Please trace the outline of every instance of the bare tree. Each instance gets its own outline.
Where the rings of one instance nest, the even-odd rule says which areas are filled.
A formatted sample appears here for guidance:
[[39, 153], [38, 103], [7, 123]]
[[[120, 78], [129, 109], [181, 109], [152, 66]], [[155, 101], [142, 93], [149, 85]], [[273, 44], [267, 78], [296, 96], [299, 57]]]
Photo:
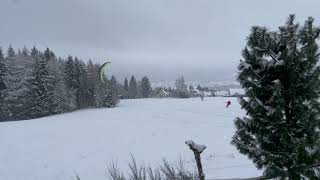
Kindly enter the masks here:
[[189, 97], [188, 89], [187, 88], [187, 84], [186, 86], [184, 78], [182, 75], [180, 78], [176, 79], [175, 85], [176, 87], [177, 96], [181, 98], [185, 98]]

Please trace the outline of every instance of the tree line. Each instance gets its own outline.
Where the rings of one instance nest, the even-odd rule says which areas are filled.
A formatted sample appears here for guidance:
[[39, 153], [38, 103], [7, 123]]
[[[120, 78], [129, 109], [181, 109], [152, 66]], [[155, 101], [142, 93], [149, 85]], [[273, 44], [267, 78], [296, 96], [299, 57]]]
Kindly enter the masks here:
[[114, 75], [110, 78], [105, 78], [106, 83], [102, 83], [98, 77], [98, 72], [101, 65], [98, 63], [93, 63], [90, 59], [87, 63], [76, 57], [69, 56], [65, 59], [56, 56], [55, 53], [48, 48], [43, 52], [34, 47], [30, 50], [25, 47], [16, 51], [10, 45], [6, 52], [0, 47], [0, 121], [10, 121], [31, 119], [87, 108], [115, 107], [121, 98], [141, 98], [150, 97], [152, 89], [148, 77], [143, 77], [138, 83], [133, 75], [128, 83], [127, 77], [123, 84], [119, 83]]

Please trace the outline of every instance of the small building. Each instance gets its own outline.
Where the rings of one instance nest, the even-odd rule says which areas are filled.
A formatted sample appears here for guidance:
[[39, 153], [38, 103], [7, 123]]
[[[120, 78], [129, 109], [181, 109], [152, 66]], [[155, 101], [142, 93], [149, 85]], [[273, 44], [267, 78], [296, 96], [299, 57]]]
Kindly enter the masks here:
[[236, 96], [240, 97], [245, 96], [245, 92], [244, 89], [243, 89], [237, 88], [239, 89], [229, 89], [230, 95], [232, 96]]
[[167, 92], [163, 89], [162, 89], [157, 92], [157, 96], [162, 98], [163, 97], [167, 97], [168, 96], [168, 92]]
[[213, 96], [212, 92], [207, 91], [203, 91], [204, 95], [204, 96], [209, 97], [209, 96]]
[[245, 91], [243, 89], [239, 88], [237, 89], [231, 89], [219, 91], [217, 91], [214, 93], [216, 97], [217, 96], [221, 96], [236, 97], [244, 97], [245, 95]]
[[223, 91], [217, 91], [214, 93], [216, 97], [217, 96], [229, 96], [229, 91], [225, 91], [227, 90]]
[[198, 95], [201, 94], [201, 93], [202, 92], [197, 89], [193, 89], [192, 91], [193, 93]]
[[200, 91], [197, 89], [189, 89], [189, 93], [190, 92], [192, 96], [196, 96], [201, 95], [201, 91]]

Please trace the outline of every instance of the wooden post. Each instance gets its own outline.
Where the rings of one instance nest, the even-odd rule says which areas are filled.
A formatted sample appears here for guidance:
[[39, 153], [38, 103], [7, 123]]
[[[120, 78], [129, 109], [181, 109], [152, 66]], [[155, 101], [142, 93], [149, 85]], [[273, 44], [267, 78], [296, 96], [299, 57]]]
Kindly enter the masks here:
[[[205, 148], [206, 150], [206, 146], [205, 145], [201, 145], [197, 144], [193, 141], [191, 140], [189, 140], [185, 142], [192, 151], [193, 151], [195, 158], [197, 166], [199, 179], [201, 180], [205, 180], [205, 175], [203, 172], [201, 160], [201, 156], [200, 156], [202, 152], [203, 152]], [[263, 176], [258, 176], [260, 177], [243, 178], [239, 178], [223, 179], [209, 179], [212, 180], [268, 180], [272, 178], [267, 178]], [[314, 167], [319, 167], [320, 165], [320, 164], [318, 164], [314, 166], [310, 166], [313, 168]]]
[[205, 180], [205, 173], [204, 175], [203, 170], [201, 160], [201, 156], [200, 156], [203, 151], [206, 147], [205, 145], [199, 145], [192, 141], [193, 140], [189, 140], [185, 142], [193, 152], [194, 154], [197, 166], [199, 179], [201, 180]]

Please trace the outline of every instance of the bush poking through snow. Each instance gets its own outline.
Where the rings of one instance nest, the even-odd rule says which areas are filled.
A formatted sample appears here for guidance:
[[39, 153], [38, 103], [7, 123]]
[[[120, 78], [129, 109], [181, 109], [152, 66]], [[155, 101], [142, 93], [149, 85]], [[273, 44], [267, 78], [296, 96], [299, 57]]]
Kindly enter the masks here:
[[165, 159], [164, 158], [161, 166], [155, 169], [154, 169], [149, 166], [138, 165], [134, 157], [132, 155], [131, 160], [129, 164], [129, 168], [130, 170], [127, 176], [128, 177], [125, 177], [123, 172], [118, 168], [116, 163], [112, 162], [111, 166], [108, 166], [108, 170], [109, 179], [112, 180], [193, 180], [197, 179], [196, 177], [196, 173], [189, 172], [186, 168], [185, 168], [183, 160], [179, 160], [178, 164], [176, 166]]
[[112, 162], [111, 166], [108, 167], [107, 172], [110, 177], [110, 179], [115, 180], [125, 180], [124, 174], [119, 170], [116, 163], [114, 162]]

